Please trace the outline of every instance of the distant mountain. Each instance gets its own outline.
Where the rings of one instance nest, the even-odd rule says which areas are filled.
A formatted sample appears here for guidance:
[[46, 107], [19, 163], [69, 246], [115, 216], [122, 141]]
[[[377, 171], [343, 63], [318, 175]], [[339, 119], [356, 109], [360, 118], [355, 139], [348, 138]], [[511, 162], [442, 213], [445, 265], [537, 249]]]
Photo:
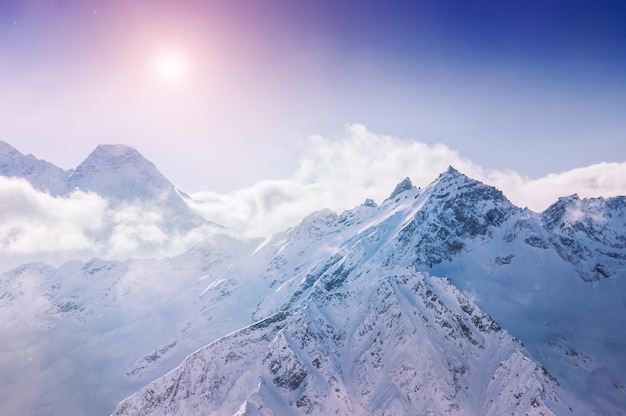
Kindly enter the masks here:
[[168, 196], [175, 188], [158, 170], [154, 165], [133, 148], [125, 145], [98, 145], [94, 151], [68, 176], [66, 183], [67, 192], [76, 189], [94, 192], [110, 200], [117, 201], [130, 201], [134, 199], [147, 200], [158, 200]]
[[51, 163], [36, 158], [32, 155], [25, 155], [4, 141], [0, 141], [0, 176], [24, 178], [29, 181], [35, 189], [56, 195], [63, 194], [66, 188], [65, 183], [67, 176], [71, 173], [58, 167]]
[[0, 412], [27, 413], [35, 408], [56, 414], [103, 414], [111, 411], [117, 401], [130, 394], [115, 410], [115, 415], [152, 414], [420, 414], [619, 414], [626, 406], [626, 334], [626, 305], [622, 299], [626, 289], [626, 197], [592, 199], [562, 198], [542, 214], [513, 206], [501, 192], [449, 168], [427, 187], [418, 190], [406, 178], [381, 205], [367, 199], [364, 204], [339, 214], [326, 210], [313, 213], [296, 226], [261, 243], [224, 237], [169, 260], [151, 261], [69, 263], [58, 270], [41, 264], [26, 265], [3, 275], [0, 284], [0, 321], [11, 351], [24, 351], [22, 360], [0, 360], [0, 377], [5, 391], [17, 392], [29, 373], [41, 383], [41, 393], [20, 402], [18, 393]]
[[75, 189], [94, 192], [110, 201], [113, 205], [128, 204], [146, 204], [164, 209], [164, 219], [168, 229], [185, 228], [191, 228], [207, 222], [190, 210], [183, 200], [184, 195], [173, 186], [161, 173], [154, 164], [147, 160], [134, 148], [124, 145], [99, 145], [68, 177], [66, 183], [66, 189], [68, 193]]
[[[100, 145], [74, 170], [65, 171], [48, 162], [37, 159], [31, 155], [25, 156], [5, 142], [0, 142], [0, 174], [4, 176], [20, 177], [29, 181], [36, 189], [58, 196], [64, 196], [76, 190], [95, 193], [106, 199], [113, 208], [124, 206], [136, 206], [140, 209], [158, 210], [162, 219], [159, 225], [167, 232], [181, 232], [205, 224], [217, 225], [205, 220], [189, 208], [184, 199], [188, 197], [167, 180], [154, 165], [133, 148], [125, 145]], [[96, 239], [102, 239], [109, 236], [116, 224], [111, 224], [110, 228], [105, 228]]]

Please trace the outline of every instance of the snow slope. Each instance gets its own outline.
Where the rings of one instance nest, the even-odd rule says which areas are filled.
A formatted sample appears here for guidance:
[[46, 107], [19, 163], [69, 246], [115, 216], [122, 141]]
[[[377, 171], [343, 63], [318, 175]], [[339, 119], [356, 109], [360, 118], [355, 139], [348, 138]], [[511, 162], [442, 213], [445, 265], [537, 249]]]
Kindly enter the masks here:
[[355, 279], [338, 288], [325, 289], [322, 283], [302, 307], [290, 312], [280, 312], [213, 343], [186, 359], [183, 365], [122, 403], [115, 414], [132, 415], [161, 414], [235, 414], [239, 409], [244, 414], [347, 414], [366, 415], [399, 414], [511, 414], [553, 414], [548, 405], [563, 412], [561, 392], [555, 380], [541, 367], [524, 356], [518, 343], [488, 317], [476, 308], [446, 281], [424, 274], [403, 274], [370, 279]]

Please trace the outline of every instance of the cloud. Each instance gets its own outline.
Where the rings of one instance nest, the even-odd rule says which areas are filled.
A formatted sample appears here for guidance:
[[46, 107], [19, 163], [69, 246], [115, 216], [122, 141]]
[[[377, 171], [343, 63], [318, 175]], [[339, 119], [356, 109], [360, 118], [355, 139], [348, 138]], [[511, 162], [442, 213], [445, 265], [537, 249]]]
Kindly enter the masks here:
[[88, 249], [92, 247], [86, 233], [98, 230], [102, 225], [102, 216], [107, 206], [107, 202], [94, 193], [73, 192], [66, 197], [59, 198], [37, 191], [26, 181], [22, 179], [0, 177], [0, 245], [4, 251], [16, 253], [35, 252], [40, 251], [44, 252]]
[[501, 189], [514, 204], [541, 212], [561, 196], [576, 193], [583, 197], [626, 195], [626, 163], [603, 163], [547, 176], [532, 180], [512, 170], [487, 170], [460, 155], [454, 150], [442, 144], [430, 145], [422, 142], [373, 133], [361, 124], [346, 126], [341, 138], [336, 139], [314, 136], [308, 139], [299, 166], [289, 180], [275, 181], [264, 181], [228, 194], [206, 192], [194, 194], [195, 203], [191, 206], [204, 216], [233, 230], [249, 236], [268, 235], [294, 225], [312, 211], [328, 208], [338, 211], [352, 208], [370, 197], [379, 202], [387, 198], [399, 181], [408, 175], [416, 186], [426, 186], [451, 165], [471, 177]]
[[343, 137], [337, 140], [316, 136], [311, 137], [307, 142], [299, 166], [290, 179], [286, 180], [263, 181], [252, 186], [227, 194], [203, 192], [192, 195], [196, 202], [191, 207], [206, 217], [235, 231], [249, 236], [268, 235], [294, 225], [312, 211], [327, 208], [340, 211], [351, 208], [370, 198], [381, 201], [389, 195], [399, 181], [409, 175], [416, 184], [426, 185], [451, 164], [461, 169], [476, 171], [481, 169], [451, 149], [441, 144], [430, 146], [420, 142], [399, 139], [370, 132], [363, 125], [346, 126]]
[[28, 181], [18, 178], [8, 178], [0, 176], [0, 265], [1, 271], [29, 261], [40, 260], [58, 265], [66, 260], [99, 257], [114, 259], [161, 257], [178, 254], [216, 233], [218, 227], [208, 224], [182, 230], [172, 229], [162, 207], [155, 204], [125, 204], [113, 206], [97, 194], [75, 191], [63, 197], [56, 197], [34, 189]]
[[157, 257], [164, 257], [179, 254], [206, 239], [222, 231], [213, 224], [202, 224], [195, 227], [179, 227], [171, 223], [163, 207], [153, 203], [135, 203], [133, 204], [123, 204], [110, 209], [105, 214], [105, 225], [103, 234], [98, 243], [98, 251], [103, 257], [118, 259]]
[[512, 202], [520, 206], [526, 206], [535, 211], [543, 211], [559, 197], [576, 193], [581, 197], [609, 197], [621, 195], [626, 195], [626, 162], [618, 163], [609, 163], [604, 162], [564, 172], [550, 174], [544, 177], [533, 180], [523, 177], [515, 172], [507, 171], [495, 171], [488, 174], [484, 177], [485, 182], [492, 184], [502, 190]]

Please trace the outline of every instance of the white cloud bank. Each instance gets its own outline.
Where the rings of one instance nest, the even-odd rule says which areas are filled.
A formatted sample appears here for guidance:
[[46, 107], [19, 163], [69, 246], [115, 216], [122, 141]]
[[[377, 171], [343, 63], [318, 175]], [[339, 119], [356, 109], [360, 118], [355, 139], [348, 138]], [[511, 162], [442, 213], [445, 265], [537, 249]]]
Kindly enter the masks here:
[[[390, 195], [397, 183], [408, 175], [416, 186], [425, 187], [450, 165], [471, 177], [501, 189], [514, 204], [540, 212], [561, 196], [577, 193], [582, 197], [626, 195], [626, 163], [602, 163], [531, 180], [513, 171], [486, 170], [444, 145], [433, 145], [372, 133], [360, 124], [346, 127], [342, 137], [331, 139], [315, 136], [308, 140], [297, 169], [290, 179], [265, 181], [227, 194], [204, 192], [193, 195], [192, 208], [208, 219], [244, 236], [267, 236], [293, 225], [315, 210], [329, 208], [339, 212], [361, 204], [368, 197], [380, 202]], [[216, 227], [204, 225], [183, 231], [166, 226], [167, 219], [158, 204], [112, 206], [99, 196], [92, 193], [74, 192], [64, 197], [54, 197], [37, 191], [25, 180], [0, 177], [0, 265], [4, 270], [27, 261], [43, 260], [56, 264], [68, 259], [83, 259], [94, 256], [119, 259], [138, 257], [160, 257], [177, 254], [216, 233]]]
[[107, 202], [94, 193], [74, 192], [63, 198], [59, 198], [37, 191], [24, 179], [0, 177], [0, 246], [3, 252], [9, 251], [18, 254], [32, 252], [62, 251], [66, 250], [77, 251], [92, 248], [87, 234], [100, 228]]
[[226, 195], [209, 192], [197, 193], [192, 196], [199, 202], [193, 207], [208, 218], [229, 228], [247, 235], [268, 235], [293, 225], [310, 212], [325, 208], [341, 211], [356, 206], [369, 197], [380, 202], [390, 195], [397, 183], [408, 175], [416, 186], [426, 186], [451, 165], [468, 176], [501, 189], [514, 204], [540, 212], [556, 201], [558, 197], [577, 193], [582, 197], [613, 196], [626, 194], [626, 163], [602, 163], [532, 180], [510, 170], [486, 170], [442, 144], [432, 145], [369, 132], [364, 126], [356, 124], [346, 127], [342, 138], [334, 140], [318, 136], [310, 137], [298, 168], [290, 180], [264, 181], [252, 186]]
[[38, 260], [58, 265], [67, 260], [100, 257], [120, 260], [138, 257], [161, 257], [180, 253], [215, 233], [217, 226], [205, 224], [192, 228], [187, 227], [183, 233], [178, 230], [168, 231], [168, 224], [161, 207], [156, 204], [145, 205], [127, 204], [112, 206], [96, 193], [76, 191], [59, 198], [37, 190], [27, 181], [20, 178], [9, 178], [0, 176], [0, 272], [23, 263]]

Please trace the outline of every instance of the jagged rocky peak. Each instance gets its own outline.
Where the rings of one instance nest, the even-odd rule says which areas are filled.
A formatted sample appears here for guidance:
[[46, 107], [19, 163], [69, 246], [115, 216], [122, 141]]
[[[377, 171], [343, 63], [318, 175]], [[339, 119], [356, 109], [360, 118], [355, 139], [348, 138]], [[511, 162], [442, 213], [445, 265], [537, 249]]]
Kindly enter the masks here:
[[[431, 229], [439, 230], [437, 238], [423, 237], [422, 248], [427, 251], [438, 245], [437, 241], [442, 240], [446, 243], [448, 253], [458, 252], [464, 245], [460, 238], [475, 238], [479, 236], [487, 236], [492, 230], [501, 225], [510, 217], [521, 210], [510, 202], [498, 189], [470, 178], [450, 167], [421, 192], [426, 197], [426, 202], [409, 225], [403, 232], [406, 238], [413, 238], [417, 229], [423, 229], [423, 224], [430, 224]], [[427, 264], [436, 263], [441, 260], [421, 259]], [[428, 236], [429, 232], [422, 235]], [[435, 246], [430, 247], [431, 243]]]
[[461, 198], [469, 202], [483, 200], [483, 201], [490, 200], [507, 205], [512, 205], [500, 190], [471, 178], [460, 172], [450, 165], [447, 170], [441, 174], [431, 185], [433, 188], [433, 196], [439, 200], [453, 200]]
[[414, 187], [409, 177], [407, 177], [399, 183], [397, 185], [394, 190], [391, 194], [388, 199], [392, 199], [403, 192], [410, 190]]
[[115, 199], [126, 199], [133, 198], [146, 199], [161, 198], [164, 194], [174, 192], [174, 187], [158, 170], [153, 163], [144, 158], [137, 150], [129, 146], [116, 144], [118, 145], [100, 145], [80, 164], [69, 178], [67, 182], [68, 192], [77, 188], [84, 191], [93, 191], [105, 197]]
[[573, 264], [581, 278], [586, 281], [593, 281], [618, 275], [626, 265], [626, 242], [624, 237], [626, 233], [626, 219], [624, 215], [625, 197], [603, 198], [580, 198], [575, 194], [566, 197], [562, 197], [541, 214], [541, 221], [545, 229], [551, 233], [550, 241], [562, 258], [566, 261]]
[[477, 182], [464, 174], [460, 172], [451, 165], [442, 173], [441, 173], [435, 181], [437, 183], [444, 183], [446, 184], [453, 183], [461, 185], [468, 182]]

